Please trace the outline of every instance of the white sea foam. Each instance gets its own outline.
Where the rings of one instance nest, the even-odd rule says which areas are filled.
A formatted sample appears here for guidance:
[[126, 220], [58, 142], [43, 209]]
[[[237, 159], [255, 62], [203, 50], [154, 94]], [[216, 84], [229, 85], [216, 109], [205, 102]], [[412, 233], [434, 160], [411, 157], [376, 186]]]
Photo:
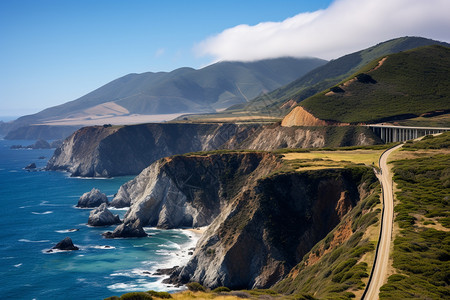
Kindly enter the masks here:
[[17, 268], [19, 267], [23, 265], [24, 264], [20, 263], [13, 266]]
[[157, 246], [161, 248], [174, 249], [181, 250], [181, 246], [180, 245], [173, 242], [167, 241], [167, 244], [160, 244]]
[[[80, 251], [68, 250], [64, 250], [49, 248], [51, 249], [45, 249], [41, 250], [42, 253], [47, 254], [64, 253], [74, 252], [78, 252]], [[78, 246], [79, 248], [79, 250], [83, 250], [85, 248]], [[77, 255], [80, 256], [85, 256], [83, 255]]]
[[108, 290], [109, 289], [115, 292], [121, 292], [142, 291], [152, 290], [159, 291], [166, 291], [168, 290], [173, 291], [177, 291], [184, 290], [184, 287], [177, 287], [170, 285], [162, 283], [163, 278], [158, 279], [158, 280], [153, 282], [149, 282], [145, 279], [138, 279], [131, 283], [118, 283], [108, 286]]
[[[170, 230], [187, 236], [188, 240], [184, 243], [178, 244], [168, 240], [163, 242], [165, 244], [159, 244], [155, 252], [156, 255], [164, 256], [163, 262], [155, 263], [155, 261], [150, 261], [142, 262], [143, 266], [148, 266], [148, 269], [137, 268], [129, 270], [121, 270], [113, 273], [109, 276], [116, 277], [125, 277], [135, 279], [134, 281], [120, 282], [107, 286], [111, 291], [118, 292], [144, 291], [148, 290], [165, 291], [176, 291], [186, 289], [183, 287], [177, 287], [163, 283], [162, 281], [168, 276], [164, 275], [153, 275], [157, 269], [163, 269], [186, 265], [191, 257], [188, 253], [196, 245], [202, 234], [183, 229]], [[151, 227], [145, 227], [144, 229], [152, 234], [157, 235], [161, 230]], [[155, 281], [149, 281], [149, 278], [158, 279]], [[179, 235], [173, 235], [173, 237], [179, 238]]]
[[116, 247], [107, 245], [95, 245], [97, 246], [93, 246], [90, 248], [99, 249], [104, 249], [108, 250], [112, 249], [116, 249]]
[[110, 180], [115, 178], [112, 177], [109, 178], [105, 177], [90, 177], [74, 176], [72, 177], [70, 173], [68, 173], [67, 176], [67, 178], [74, 179], [91, 180]]
[[125, 271], [113, 273], [109, 276], [119, 276], [132, 278], [149, 277], [153, 277], [152, 272], [146, 269], [145, 269], [136, 268], [129, 271]]
[[17, 241], [21, 242], [32, 243], [39, 243], [50, 242], [50, 240], [40, 240], [34, 241], [26, 239], [20, 239]]
[[166, 256], [170, 256], [174, 253], [168, 250], [163, 250], [159, 249], [154, 252], [158, 255]]
[[109, 207], [108, 209], [112, 211], [128, 211], [129, 209], [129, 207], [118, 208], [114, 207]]
[[42, 215], [51, 214], [54, 212], [52, 211], [47, 211], [43, 212], [32, 212], [32, 214], [38, 215]]
[[55, 232], [60, 233], [67, 233], [79, 231], [80, 230], [75, 228], [73, 229], [59, 230], [55, 230]]

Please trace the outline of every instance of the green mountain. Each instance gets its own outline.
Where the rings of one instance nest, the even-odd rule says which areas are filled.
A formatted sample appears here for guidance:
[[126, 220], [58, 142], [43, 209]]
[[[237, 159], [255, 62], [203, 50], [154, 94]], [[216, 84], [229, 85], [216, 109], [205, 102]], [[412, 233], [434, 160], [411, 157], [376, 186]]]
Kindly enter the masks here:
[[[130, 74], [115, 80], [80, 98], [64, 104], [46, 109], [36, 114], [19, 118], [16, 123], [27, 124], [50, 119], [59, 119], [89, 114], [86, 110], [96, 108], [90, 113], [98, 114], [103, 109], [110, 113], [118, 110], [122, 114], [165, 114], [185, 112], [211, 112], [217, 109], [224, 109], [234, 104], [246, 102], [260, 94], [277, 88], [305, 74], [316, 67], [323, 65], [326, 61], [315, 58], [304, 58], [300, 59], [287, 57], [246, 63], [242, 62], [220, 62], [197, 70], [190, 68], [182, 68], [169, 72]], [[97, 107], [108, 102], [108, 107]]]
[[415, 117], [427, 113], [450, 111], [450, 48], [438, 45], [422, 47], [376, 59], [353, 75], [347, 78], [338, 85], [333, 87], [302, 101], [300, 105], [307, 111], [316, 117], [323, 120], [349, 123], [374, 122]]
[[439, 45], [450, 46], [450, 44], [420, 37], [403, 37], [380, 43], [367, 49], [343, 56], [313, 70], [296, 80], [267, 94], [258, 97], [252, 100], [249, 104], [237, 105], [227, 109], [230, 111], [235, 110], [254, 111], [275, 116], [282, 116], [288, 112], [289, 107], [280, 108], [283, 104], [292, 99], [294, 105], [313, 95], [337, 84], [363, 67], [375, 59], [386, 55], [400, 52], [423, 46], [432, 45]]

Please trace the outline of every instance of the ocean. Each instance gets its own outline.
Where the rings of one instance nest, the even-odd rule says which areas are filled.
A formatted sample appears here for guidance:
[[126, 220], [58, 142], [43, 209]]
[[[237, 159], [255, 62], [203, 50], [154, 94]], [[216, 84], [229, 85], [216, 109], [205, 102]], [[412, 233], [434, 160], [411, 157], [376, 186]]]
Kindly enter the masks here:
[[[70, 178], [66, 172], [28, 171], [23, 168], [34, 161], [38, 169], [43, 168], [54, 150], [41, 150], [9, 149], [12, 144], [30, 145], [35, 141], [12, 141], [0, 140], [0, 205], [1, 209], [0, 222], [0, 294], [2, 298], [19, 299], [99, 299], [132, 291], [156, 290], [161, 291], [176, 291], [175, 287], [162, 284], [162, 277], [151, 275], [159, 268], [166, 268], [186, 263], [189, 258], [188, 249], [194, 247], [198, 237], [195, 233], [185, 230], [159, 230], [155, 228], [144, 228], [151, 237], [135, 239], [104, 239], [100, 234], [105, 231], [112, 231], [114, 227], [93, 228], [86, 225], [90, 209], [75, 209], [79, 196], [95, 187], [107, 195], [110, 201], [121, 185], [133, 177], [102, 179]], [[66, 236], [70, 237], [81, 250], [50, 253], [45, 252]], [[119, 214], [122, 218], [126, 210], [112, 210], [114, 214]]]

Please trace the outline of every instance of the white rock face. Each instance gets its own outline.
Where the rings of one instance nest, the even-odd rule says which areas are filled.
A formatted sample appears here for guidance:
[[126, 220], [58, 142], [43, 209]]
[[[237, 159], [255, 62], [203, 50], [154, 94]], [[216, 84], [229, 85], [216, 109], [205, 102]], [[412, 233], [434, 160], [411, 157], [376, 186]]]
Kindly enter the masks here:
[[119, 217], [118, 215], [114, 215], [107, 209], [107, 205], [106, 203], [102, 203], [99, 207], [91, 211], [89, 217], [88, 221], [88, 225], [95, 226], [106, 226], [118, 224], [121, 222]]
[[125, 218], [126, 222], [140, 220], [142, 224], [151, 224], [161, 228], [194, 227], [199, 227], [207, 225], [211, 218], [206, 219], [197, 208], [193, 207], [191, 203], [187, 201], [186, 195], [173, 180], [169, 177], [161, 166], [165, 161], [160, 160], [144, 170], [141, 174], [131, 181], [122, 186], [110, 205], [115, 206], [123, 206], [130, 205], [130, 209], [126, 213]]
[[106, 194], [102, 193], [97, 189], [93, 188], [91, 191], [83, 194], [78, 201], [77, 207], [83, 208], [98, 207], [102, 204], [104, 203], [108, 204], [108, 200]]

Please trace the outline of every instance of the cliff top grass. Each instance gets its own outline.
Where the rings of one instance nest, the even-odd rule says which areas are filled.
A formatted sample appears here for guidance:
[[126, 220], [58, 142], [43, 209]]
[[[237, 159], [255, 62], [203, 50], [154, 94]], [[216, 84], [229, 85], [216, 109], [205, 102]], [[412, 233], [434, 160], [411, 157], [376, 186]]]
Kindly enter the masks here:
[[450, 75], [450, 48], [442, 46], [427, 46], [387, 56], [387, 58], [382, 64], [377, 66], [381, 58], [370, 63], [338, 85], [302, 101], [300, 105], [319, 119], [333, 121], [349, 123], [368, 123], [377, 122], [393, 117], [407, 116], [412, 117], [434, 111], [450, 109]]
[[299, 171], [320, 169], [333, 168], [342, 168], [347, 167], [351, 164], [363, 164], [367, 166], [374, 166], [379, 167], [378, 162], [381, 154], [384, 150], [367, 150], [357, 149], [359, 150], [345, 151], [318, 151], [293, 153], [287, 153], [283, 155], [283, 160], [292, 165], [296, 165]]

